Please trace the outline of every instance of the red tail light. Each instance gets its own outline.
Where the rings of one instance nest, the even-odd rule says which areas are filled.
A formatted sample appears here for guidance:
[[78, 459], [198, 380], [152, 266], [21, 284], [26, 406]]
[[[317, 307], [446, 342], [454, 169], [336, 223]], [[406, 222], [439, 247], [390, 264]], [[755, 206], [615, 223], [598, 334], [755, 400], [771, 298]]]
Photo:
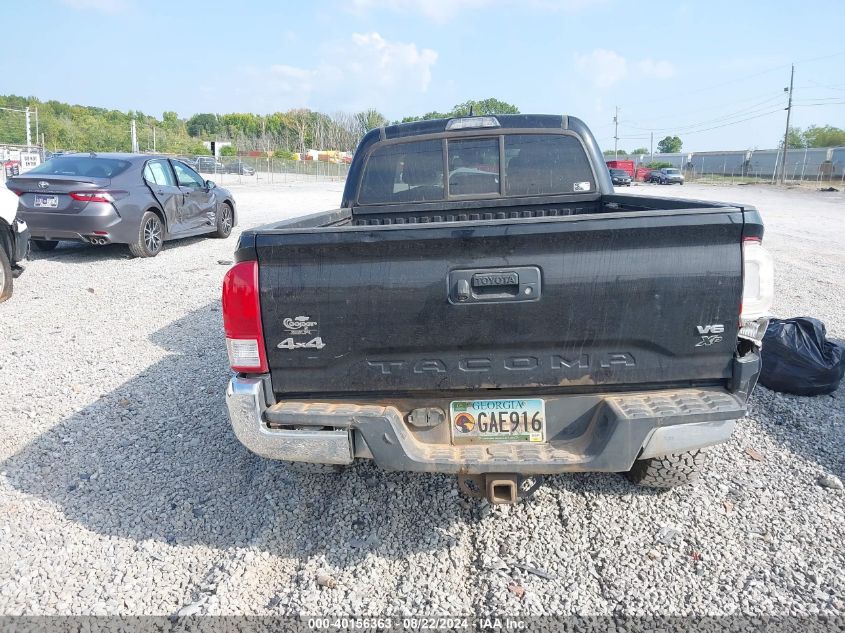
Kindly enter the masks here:
[[11, 192], [20, 197], [21, 196], [23, 192], [20, 190], [14, 189], [10, 187], [8, 187]]
[[114, 190], [100, 190], [96, 191], [88, 191], [70, 192], [69, 195], [72, 199], [85, 202], [100, 202], [111, 203], [122, 198], [127, 196], [129, 192]]
[[255, 260], [235, 264], [226, 274], [224, 278], [222, 296], [222, 309], [227, 348], [231, 367], [234, 371], [253, 373], [266, 373], [268, 369], [261, 318], [258, 285], [258, 264]]

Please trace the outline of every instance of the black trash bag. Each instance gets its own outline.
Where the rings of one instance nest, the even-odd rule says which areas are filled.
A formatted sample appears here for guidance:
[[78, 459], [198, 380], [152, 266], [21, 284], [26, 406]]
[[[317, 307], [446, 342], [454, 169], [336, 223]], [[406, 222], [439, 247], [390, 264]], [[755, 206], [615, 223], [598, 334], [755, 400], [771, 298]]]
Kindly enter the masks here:
[[820, 320], [807, 317], [798, 317], [790, 319], [771, 319], [763, 339], [762, 352], [762, 369], [759, 382], [771, 390], [805, 396], [831, 393], [837, 389], [845, 373], [845, 348], [827, 340], [825, 326]]

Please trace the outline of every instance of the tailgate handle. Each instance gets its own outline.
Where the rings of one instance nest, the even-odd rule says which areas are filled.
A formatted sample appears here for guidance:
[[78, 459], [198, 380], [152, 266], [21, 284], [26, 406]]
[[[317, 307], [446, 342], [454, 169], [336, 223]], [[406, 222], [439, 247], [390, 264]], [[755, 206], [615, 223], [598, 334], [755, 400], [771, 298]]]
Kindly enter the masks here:
[[541, 276], [539, 267], [529, 266], [503, 269], [467, 269], [451, 271], [448, 276], [448, 301], [454, 304], [538, 301], [541, 296]]

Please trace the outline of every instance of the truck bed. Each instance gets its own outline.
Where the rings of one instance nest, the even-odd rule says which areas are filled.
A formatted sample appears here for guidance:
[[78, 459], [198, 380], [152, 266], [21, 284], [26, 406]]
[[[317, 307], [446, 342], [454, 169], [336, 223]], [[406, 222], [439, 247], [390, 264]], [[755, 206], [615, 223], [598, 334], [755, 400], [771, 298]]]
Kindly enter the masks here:
[[[756, 210], [718, 203], [610, 194], [580, 198], [473, 201], [454, 204], [401, 205], [401, 210], [373, 207], [335, 210], [273, 224], [243, 233], [237, 259], [258, 259], [263, 323], [273, 391], [286, 397], [357, 398], [370, 402], [384, 395], [457, 394], [463, 392], [586, 393], [611, 386], [622, 389], [656, 389], [666, 386], [724, 385], [732, 378], [739, 305], [742, 293], [742, 239], [763, 231]], [[724, 325], [720, 341], [702, 346], [698, 326]], [[473, 285], [478, 278], [484, 283], [520, 281], [500, 286], [470, 286], [470, 296], [463, 301], [456, 294], [462, 280]], [[312, 325], [297, 329], [290, 326], [295, 319]]]

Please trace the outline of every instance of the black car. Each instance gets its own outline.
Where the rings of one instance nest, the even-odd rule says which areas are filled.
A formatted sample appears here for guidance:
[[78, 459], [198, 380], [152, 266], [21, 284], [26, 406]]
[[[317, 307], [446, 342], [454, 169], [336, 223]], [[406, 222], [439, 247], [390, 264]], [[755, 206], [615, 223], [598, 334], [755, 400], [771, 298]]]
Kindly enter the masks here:
[[255, 168], [241, 160], [237, 160], [235, 161], [224, 165], [225, 173], [230, 174], [235, 174], [251, 176], [255, 174]]
[[217, 174], [226, 172], [225, 167], [221, 161], [211, 156], [198, 156], [195, 163], [191, 165], [192, 168], [201, 173]]
[[617, 169], [609, 169], [613, 185], [627, 186], [631, 186], [631, 182], [632, 180], [629, 174], [625, 170]]

